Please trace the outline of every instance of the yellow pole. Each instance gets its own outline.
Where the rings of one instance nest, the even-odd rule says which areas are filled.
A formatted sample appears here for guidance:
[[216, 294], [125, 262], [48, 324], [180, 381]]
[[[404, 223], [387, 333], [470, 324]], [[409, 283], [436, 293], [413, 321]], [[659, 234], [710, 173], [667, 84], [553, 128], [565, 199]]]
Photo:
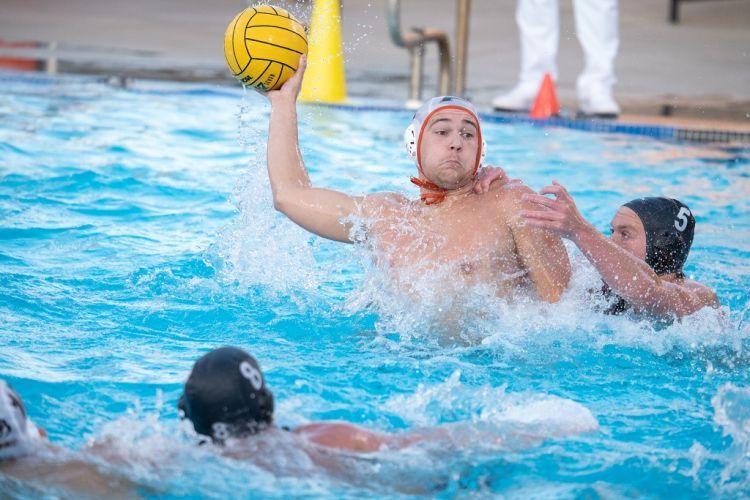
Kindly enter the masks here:
[[339, 0], [314, 0], [309, 35], [308, 64], [300, 94], [300, 100], [311, 102], [340, 103], [346, 101], [346, 89], [343, 53], [341, 39], [341, 22]]

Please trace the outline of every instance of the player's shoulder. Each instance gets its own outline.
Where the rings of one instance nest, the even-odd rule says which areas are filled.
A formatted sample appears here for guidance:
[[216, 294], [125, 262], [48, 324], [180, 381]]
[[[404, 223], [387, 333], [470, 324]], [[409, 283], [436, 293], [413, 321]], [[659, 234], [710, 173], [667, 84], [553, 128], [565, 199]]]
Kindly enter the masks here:
[[393, 204], [405, 204], [409, 202], [409, 199], [405, 196], [399, 193], [393, 192], [380, 192], [376, 193], [365, 195], [365, 200], [370, 203]]
[[534, 191], [522, 182], [518, 181], [512, 181], [496, 187], [492, 187], [484, 196], [499, 209], [518, 209], [523, 202], [523, 195]]
[[686, 279], [682, 284], [693, 296], [701, 305], [718, 307], [720, 304], [717, 296], [714, 290], [708, 286], [695, 280]]
[[382, 216], [393, 211], [401, 210], [410, 203], [408, 198], [401, 194], [393, 192], [379, 192], [366, 195], [361, 198], [361, 204], [364, 214], [371, 216], [375, 215]]

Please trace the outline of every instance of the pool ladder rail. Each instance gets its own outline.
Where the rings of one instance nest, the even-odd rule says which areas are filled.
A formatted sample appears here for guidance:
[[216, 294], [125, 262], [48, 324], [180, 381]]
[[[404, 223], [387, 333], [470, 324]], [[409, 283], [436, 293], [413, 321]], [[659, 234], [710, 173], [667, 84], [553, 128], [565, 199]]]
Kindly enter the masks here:
[[453, 76], [453, 86], [451, 86], [451, 62], [449, 38], [445, 32], [434, 28], [419, 28], [413, 27], [410, 32], [403, 33], [401, 29], [400, 11], [401, 0], [387, 0], [387, 17], [390, 36], [394, 44], [407, 49], [410, 55], [410, 73], [409, 96], [406, 106], [410, 108], [416, 108], [422, 103], [423, 68], [425, 45], [432, 42], [437, 44], [439, 56], [439, 95], [453, 94], [463, 96], [465, 88], [466, 55], [468, 43], [468, 25], [470, 6], [470, 0], [457, 0], [457, 16], [456, 33], [457, 39], [456, 70]]

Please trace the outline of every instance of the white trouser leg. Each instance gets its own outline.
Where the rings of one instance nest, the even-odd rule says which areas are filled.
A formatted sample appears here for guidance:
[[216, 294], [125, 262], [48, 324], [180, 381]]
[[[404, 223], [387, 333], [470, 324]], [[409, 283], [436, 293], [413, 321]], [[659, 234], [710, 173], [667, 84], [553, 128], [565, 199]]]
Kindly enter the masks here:
[[516, 19], [520, 34], [521, 58], [521, 68], [518, 87], [538, 89], [545, 73], [551, 72], [553, 79], [557, 80], [557, 67], [556, 60], [559, 38], [559, 5], [558, 0], [518, 0], [516, 15]]
[[583, 99], [590, 90], [611, 94], [612, 88], [615, 82], [614, 63], [619, 44], [618, 13], [618, 0], [573, 0], [575, 20], [578, 37], [584, 53], [585, 66], [577, 81], [577, 88], [579, 99]]

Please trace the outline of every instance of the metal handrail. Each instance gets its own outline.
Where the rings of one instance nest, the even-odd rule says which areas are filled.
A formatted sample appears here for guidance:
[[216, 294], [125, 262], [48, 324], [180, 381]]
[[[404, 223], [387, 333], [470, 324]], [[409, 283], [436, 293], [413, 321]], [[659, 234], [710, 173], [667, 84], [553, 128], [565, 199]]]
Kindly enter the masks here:
[[447, 36], [443, 31], [431, 28], [412, 28], [410, 33], [402, 33], [400, 18], [400, 0], [387, 0], [387, 10], [389, 30], [392, 41], [398, 46], [408, 49], [410, 53], [410, 64], [411, 70], [409, 100], [409, 104], [415, 106], [421, 103], [424, 48], [426, 42], [436, 42], [439, 53], [439, 93], [445, 95], [450, 93], [450, 78], [451, 70], [449, 41]]
[[468, 43], [469, 21], [471, 2], [470, 0], [458, 0], [457, 5], [456, 30], [457, 47], [456, 54], [456, 69], [454, 77], [454, 91], [456, 95], [463, 96], [465, 91], [465, 82], [467, 57]]

